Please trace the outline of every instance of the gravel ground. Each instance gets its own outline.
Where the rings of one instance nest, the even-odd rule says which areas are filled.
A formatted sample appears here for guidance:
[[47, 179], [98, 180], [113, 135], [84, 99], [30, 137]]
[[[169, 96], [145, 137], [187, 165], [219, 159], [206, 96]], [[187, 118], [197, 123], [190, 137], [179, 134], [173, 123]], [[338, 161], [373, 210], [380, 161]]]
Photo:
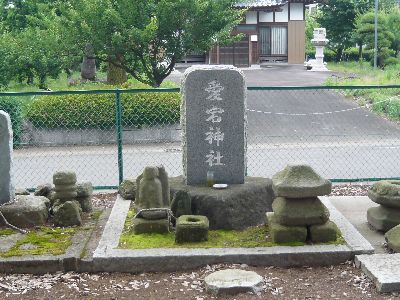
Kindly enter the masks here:
[[[209, 266], [188, 272], [166, 273], [127, 274], [115, 273], [110, 274], [106, 273], [94, 274], [60, 273], [42, 276], [26, 275], [0, 275], [0, 299], [190, 299], [201, 300], [218, 298], [205, 293], [204, 277], [217, 270], [232, 268], [238, 268], [255, 271], [264, 278], [264, 284], [262, 292], [258, 295], [246, 294], [219, 297], [218, 299], [374, 299], [400, 299], [400, 293], [378, 294], [373, 284], [360, 270], [355, 268], [351, 261], [341, 265], [326, 267], [283, 268], [265, 267], [252, 267], [245, 265], [219, 265]], [[365, 196], [370, 184], [339, 184], [333, 186], [331, 196]], [[108, 208], [112, 207], [116, 193], [110, 194], [96, 194], [93, 199], [96, 206], [100, 206]]]

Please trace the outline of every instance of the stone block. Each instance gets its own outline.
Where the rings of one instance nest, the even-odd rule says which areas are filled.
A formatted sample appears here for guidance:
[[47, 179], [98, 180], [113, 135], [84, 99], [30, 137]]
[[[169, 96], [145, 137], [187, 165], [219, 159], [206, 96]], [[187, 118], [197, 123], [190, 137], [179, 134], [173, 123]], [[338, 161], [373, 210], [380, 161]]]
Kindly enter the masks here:
[[135, 200], [136, 190], [136, 180], [132, 178], [128, 178], [128, 179], [123, 180], [119, 187], [119, 193], [124, 199], [129, 200]]
[[298, 164], [300, 165], [289, 165], [285, 167], [285, 169], [277, 173], [272, 177], [273, 187], [276, 196], [290, 198], [307, 198], [321, 196], [330, 194], [332, 185], [330, 181], [323, 178], [314, 171], [310, 166]]
[[47, 197], [54, 188], [52, 184], [51, 183], [47, 183], [45, 184], [44, 184], [37, 186], [34, 192], [34, 195], [37, 196], [43, 196]]
[[313, 225], [309, 227], [309, 231], [310, 235], [309, 239], [314, 243], [323, 243], [332, 242], [336, 241], [339, 233], [339, 228], [338, 230], [337, 225], [330, 221], [326, 223], [321, 225]]
[[400, 225], [399, 225], [395, 227], [394, 227], [387, 232], [385, 234], [385, 238], [387, 242], [388, 247], [394, 251], [395, 252], [400, 252]]
[[385, 232], [400, 224], [400, 209], [390, 208], [385, 207], [381, 205], [382, 206], [369, 208], [367, 212], [367, 219], [369, 224], [377, 230]]
[[168, 217], [168, 213], [166, 209], [163, 209], [161, 208], [159, 209], [143, 210], [139, 212], [138, 216], [137, 217], [148, 220], [152, 220], [167, 219]]
[[276, 222], [283, 225], [290, 226], [306, 226], [311, 225], [322, 224], [326, 223], [329, 219], [329, 211], [321, 201], [316, 197], [311, 198], [293, 199], [289, 199], [281, 197], [277, 197], [274, 201], [272, 205], [273, 210], [275, 214]]
[[208, 217], [196, 215], [183, 215], [178, 218], [176, 224], [176, 232], [175, 239], [176, 243], [196, 242], [200, 242], [207, 241], [208, 239], [209, 222], [207, 218]]
[[135, 218], [133, 221], [132, 230], [134, 234], [153, 233], [159, 233], [161, 234], [168, 233], [170, 229], [170, 225], [168, 219], [152, 220], [148, 220], [140, 218]]
[[11, 121], [9, 115], [5, 112], [0, 110], [0, 152], [1, 156], [0, 163], [0, 205], [9, 202], [13, 201], [15, 197], [15, 189], [13, 171], [13, 135]]
[[262, 289], [263, 283], [263, 278], [255, 272], [242, 270], [238, 269], [227, 269], [215, 272], [205, 277], [204, 282], [205, 280], [206, 291], [212, 294], [217, 295], [224, 295], [222, 294], [232, 295], [240, 293], [251, 293], [258, 294]]
[[93, 209], [92, 200], [92, 196], [87, 196], [89, 197], [82, 197], [76, 198], [76, 201], [78, 201], [83, 212], [87, 213], [92, 211]]
[[246, 86], [243, 74], [240, 70], [232, 66], [197, 66], [187, 69], [184, 75], [182, 87], [183, 98], [181, 108], [181, 117], [183, 152], [183, 164], [185, 184], [190, 185], [206, 184], [207, 171], [213, 171], [216, 183], [237, 184], [244, 184], [246, 160], [246, 130], [247, 126], [246, 109]]
[[307, 238], [307, 227], [303, 226], [288, 226], [282, 225], [276, 222], [275, 218], [274, 213], [268, 213], [267, 215], [269, 230], [271, 238], [274, 243], [281, 244], [301, 242], [305, 242]]
[[93, 192], [93, 187], [91, 182], [81, 182], [76, 185], [77, 198], [85, 197], [89, 197], [92, 196]]
[[25, 227], [41, 226], [45, 224], [48, 218], [48, 209], [49, 201], [46, 197], [40, 196], [32, 196], [18, 195], [15, 202], [11, 202], [0, 207], [0, 210], [9, 223], [18, 227], [26, 228]]
[[372, 185], [371, 189], [368, 192], [368, 197], [374, 202], [382, 205], [387, 207], [400, 208], [400, 180], [383, 180], [385, 181], [380, 181]]
[[56, 172], [53, 176], [53, 183], [56, 185], [66, 185], [75, 184], [77, 180], [75, 172], [71, 171], [58, 171], [60, 172]]
[[272, 187], [270, 179], [253, 177], [246, 177], [245, 184], [231, 185], [226, 189], [222, 190], [217, 190], [204, 186], [188, 186], [183, 183], [182, 177], [170, 179], [171, 192], [175, 193], [178, 191], [187, 191], [191, 199], [191, 209], [193, 215], [205, 215], [209, 220], [211, 230], [220, 229], [235, 230], [239, 230], [258, 225], [263, 224], [265, 217], [265, 212], [273, 210], [271, 206], [273, 197]]
[[67, 201], [65, 202], [60, 204], [54, 207], [53, 206], [54, 219], [54, 223], [59, 226], [79, 226], [82, 224], [81, 213], [81, 209], [79, 203], [76, 201]]

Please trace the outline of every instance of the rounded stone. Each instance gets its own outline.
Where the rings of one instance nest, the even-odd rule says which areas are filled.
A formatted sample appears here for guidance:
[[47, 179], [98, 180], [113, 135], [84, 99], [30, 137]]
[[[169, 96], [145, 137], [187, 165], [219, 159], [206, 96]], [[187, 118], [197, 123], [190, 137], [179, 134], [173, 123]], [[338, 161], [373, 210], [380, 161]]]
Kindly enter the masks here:
[[128, 178], [128, 179], [123, 180], [119, 187], [119, 193], [122, 197], [123, 198], [127, 200], [135, 200], [136, 194], [136, 188], [137, 188], [136, 184], [136, 180], [132, 178]]
[[380, 206], [376, 207], [372, 207], [368, 209], [367, 214], [367, 219], [369, 224], [377, 230], [385, 232], [400, 224], [400, 209], [388, 208], [384, 206]]
[[58, 171], [60, 172], [56, 172], [53, 176], [53, 182], [55, 185], [74, 184], [76, 183], [77, 179], [75, 172], [71, 171]]
[[56, 192], [55, 194], [55, 198], [58, 199], [63, 199], [61, 200], [67, 199], [71, 199], [71, 200], [76, 198], [77, 197], [77, 193], [76, 190], [74, 191], [66, 191]]
[[273, 189], [276, 196], [290, 198], [305, 198], [321, 196], [330, 194], [332, 185], [330, 181], [323, 178], [319, 175], [308, 165], [296, 164], [298, 165], [289, 165], [285, 167], [285, 169], [277, 173], [272, 177]]
[[371, 189], [368, 192], [368, 197], [374, 202], [380, 204], [384, 206], [396, 208], [400, 208], [400, 180], [383, 180], [385, 181], [380, 181], [372, 185]]
[[76, 192], [77, 190], [77, 186], [74, 184], [67, 184], [65, 185], [55, 185], [54, 191], [58, 193], [59, 192]]
[[93, 193], [93, 187], [91, 182], [83, 182], [76, 185], [77, 196], [78, 198], [85, 197], [90, 197]]
[[255, 272], [242, 270], [238, 269], [227, 269], [225, 270], [217, 271], [205, 277], [205, 281], [206, 291], [215, 295], [228, 294], [232, 295], [233, 294], [244, 293], [248, 292], [257, 293], [261, 291], [263, 283], [263, 278]]
[[386, 232], [385, 237], [388, 247], [394, 251], [395, 252], [400, 252], [400, 225], [399, 225]]

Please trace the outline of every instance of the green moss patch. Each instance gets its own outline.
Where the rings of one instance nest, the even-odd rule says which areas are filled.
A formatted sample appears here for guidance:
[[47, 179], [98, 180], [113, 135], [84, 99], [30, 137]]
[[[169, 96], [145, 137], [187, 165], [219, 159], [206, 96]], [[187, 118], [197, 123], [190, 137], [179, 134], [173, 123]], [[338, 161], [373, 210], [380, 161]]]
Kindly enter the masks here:
[[0, 237], [3, 236], [7, 236], [17, 233], [17, 232], [12, 229], [8, 228], [4, 229], [0, 229]]
[[47, 254], [56, 255], [60, 255], [64, 254], [66, 250], [72, 243], [72, 239], [73, 235], [77, 232], [78, 228], [61, 228], [43, 227], [38, 228], [38, 229], [31, 231], [22, 238], [16, 242], [16, 243], [8, 252], [0, 253], [0, 257], [7, 257], [29, 255], [42, 255]]
[[[258, 226], [256, 227], [251, 227], [243, 231], [229, 230], [209, 230], [208, 241], [204, 242], [192, 243], [175, 244], [175, 235], [173, 232], [166, 234], [142, 234], [136, 235], [128, 231], [124, 231], [120, 238], [119, 247], [125, 249], [139, 249], [162, 248], [247, 248], [262, 247], [283, 246], [273, 243], [269, 235], [268, 226]], [[328, 244], [344, 244], [344, 239], [340, 236], [336, 241]], [[290, 246], [302, 246], [307, 244], [305, 243], [291, 243], [283, 245]]]

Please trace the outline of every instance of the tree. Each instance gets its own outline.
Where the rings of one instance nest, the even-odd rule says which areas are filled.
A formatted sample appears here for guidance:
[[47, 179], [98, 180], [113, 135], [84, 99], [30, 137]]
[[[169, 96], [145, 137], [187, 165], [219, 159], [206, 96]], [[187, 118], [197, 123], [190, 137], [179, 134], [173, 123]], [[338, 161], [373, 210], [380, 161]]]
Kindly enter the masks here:
[[313, 33], [315, 28], [319, 28], [321, 26], [320, 25], [317, 21], [317, 19], [320, 13], [318, 11], [314, 13], [310, 13], [306, 10], [306, 24], [305, 28], [306, 42], [306, 52], [310, 52], [315, 50], [315, 47], [312, 45], [311, 41], [313, 38]]
[[395, 52], [395, 54], [397, 57], [400, 51], [400, 11], [399, 7], [395, 7], [397, 8], [394, 8], [389, 12], [387, 21], [389, 30], [391, 31], [393, 35], [393, 39], [391, 47]]
[[[388, 23], [388, 17], [386, 13], [380, 12], [378, 16], [378, 66], [383, 68], [385, 64], [385, 59], [392, 55], [395, 52], [389, 48], [391, 46], [394, 39], [393, 33], [389, 30]], [[375, 23], [375, 16], [374, 12], [370, 12], [360, 16], [357, 20], [356, 25], [356, 35], [361, 42], [366, 45], [367, 49], [374, 49]]]
[[104, 0], [71, 0], [69, 4], [61, 6], [60, 28], [64, 29], [62, 39], [65, 43], [77, 45], [83, 50], [86, 44], [91, 44], [94, 50], [95, 58], [124, 70], [136, 79], [152, 86], [158, 87], [171, 72], [177, 62], [184, 56], [190, 53], [200, 51], [207, 51], [217, 42], [223, 44], [231, 42], [236, 38], [231, 36], [232, 29], [241, 21], [243, 11], [233, 8], [234, 0]]
[[371, 8], [373, 4], [374, 0], [327, 0], [321, 4], [321, 13], [316, 20], [327, 30], [327, 35], [330, 42], [330, 46], [336, 53], [336, 60], [340, 60], [345, 49], [351, 46], [353, 42], [352, 37], [352, 33], [354, 29], [354, 24], [357, 14], [362, 14]]

